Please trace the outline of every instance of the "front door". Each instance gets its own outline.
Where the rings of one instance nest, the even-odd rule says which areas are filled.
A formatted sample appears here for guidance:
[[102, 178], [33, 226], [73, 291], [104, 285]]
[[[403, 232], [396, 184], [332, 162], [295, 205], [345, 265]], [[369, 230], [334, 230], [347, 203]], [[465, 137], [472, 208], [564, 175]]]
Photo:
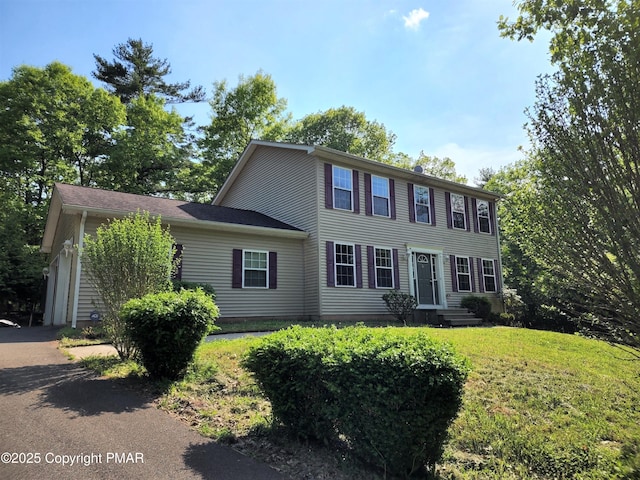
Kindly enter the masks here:
[[413, 255], [415, 278], [414, 276], [416, 297], [419, 305], [440, 305], [438, 278], [437, 256], [433, 254], [415, 252]]

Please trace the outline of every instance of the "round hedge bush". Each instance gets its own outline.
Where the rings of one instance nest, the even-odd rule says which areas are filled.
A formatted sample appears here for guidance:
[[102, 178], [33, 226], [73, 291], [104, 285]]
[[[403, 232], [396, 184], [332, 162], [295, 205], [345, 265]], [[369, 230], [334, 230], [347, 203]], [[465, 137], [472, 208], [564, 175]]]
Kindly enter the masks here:
[[213, 323], [219, 314], [219, 310], [210, 296], [199, 289], [176, 292], [167, 292], [147, 295], [139, 299], [132, 299], [123, 305], [120, 315], [126, 325], [126, 330], [132, 341], [139, 350], [142, 362], [152, 378], [179, 379], [193, 358], [196, 349], [203, 338], [212, 328]]

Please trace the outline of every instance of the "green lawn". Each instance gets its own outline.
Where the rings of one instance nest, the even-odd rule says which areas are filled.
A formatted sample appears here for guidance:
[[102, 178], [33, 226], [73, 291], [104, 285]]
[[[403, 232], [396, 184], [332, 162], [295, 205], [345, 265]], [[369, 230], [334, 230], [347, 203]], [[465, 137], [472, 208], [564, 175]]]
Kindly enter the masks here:
[[[618, 461], [622, 451], [640, 447], [640, 362], [622, 350], [604, 343], [575, 336], [531, 330], [496, 327], [495, 328], [429, 329], [429, 334], [452, 343], [458, 351], [470, 359], [473, 367], [466, 386], [463, 409], [451, 429], [451, 438], [439, 470], [441, 479], [512, 479], [537, 478], [614, 479], [622, 476]], [[196, 363], [184, 381], [174, 383], [158, 400], [161, 407], [186, 420], [203, 434], [223, 441], [236, 442], [237, 448], [268, 461], [278, 458], [278, 465], [303, 461], [314, 461], [312, 448], [306, 447], [301, 461], [301, 449], [282, 439], [265, 436], [270, 430], [270, 407], [246, 372], [238, 366], [239, 359], [250, 343], [260, 341], [256, 338], [206, 343], [198, 349]], [[373, 478], [371, 472], [363, 472], [354, 467], [346, 468], [344, 451], [327, 458], [327, 448], [322, 448], [320, 465], [326, 464], [333, 478]], [[416, 333], [417, 328], [404, 328], [407, 334]]]

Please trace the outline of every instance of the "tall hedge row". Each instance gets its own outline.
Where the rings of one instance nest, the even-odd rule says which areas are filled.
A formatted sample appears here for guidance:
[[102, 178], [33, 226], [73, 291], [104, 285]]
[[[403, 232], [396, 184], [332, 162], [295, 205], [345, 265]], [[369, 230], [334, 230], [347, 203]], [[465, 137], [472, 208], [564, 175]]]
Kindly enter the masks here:
[[424, 334], [409, 335], [401, 330], [352, 327], [344, 329], [294, 327], [268, 336], [249, 350], [242, 364], [253, 373], [260, 387], [271, 402], [274, 417], [299, 436], [332, 442], [342, 435], [353, 452], [366, 461], [378, 466], [395, 475], [407, 476], [422, 470], [432, 470], [442, 454], [448, 428], [461, 406], [463, 388], [469, 369], [467, 361], [455, 353], [448, 344], [435, 341]]

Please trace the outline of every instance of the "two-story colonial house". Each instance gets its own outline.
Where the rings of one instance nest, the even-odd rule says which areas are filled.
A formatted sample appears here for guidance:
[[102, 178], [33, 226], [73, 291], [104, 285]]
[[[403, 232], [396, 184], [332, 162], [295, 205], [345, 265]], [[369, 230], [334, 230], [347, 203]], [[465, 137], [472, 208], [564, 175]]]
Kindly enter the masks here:
[[80, 251], [84, 234], [92, 234], [102, 222], [144, 209], [168, 224], [183, 257], [178, 274], [183, 280], [210, 283], [214, 288], [223, 319], [266, 318], [292, 318], [324, 321], [379, 318], [388, 314], [381, 295], [394, 288], [415, 295], [421, 312], [445, 311], [459, 306], [463, 296], [476, 294], [488, 297], [496, 310], [501, 310], [500, 294], [502, 286], [495, 202], [500, 198], [497, 194], [358, 157], [325, 147], [251, 141], [211, 205], [207, 205], [59, 184], [54, 189], [41, 249], [51, 254], [44, 324], [73, 324], [88, 321], [91, 312], [99, 311], [99, 299], [82, 270]]

